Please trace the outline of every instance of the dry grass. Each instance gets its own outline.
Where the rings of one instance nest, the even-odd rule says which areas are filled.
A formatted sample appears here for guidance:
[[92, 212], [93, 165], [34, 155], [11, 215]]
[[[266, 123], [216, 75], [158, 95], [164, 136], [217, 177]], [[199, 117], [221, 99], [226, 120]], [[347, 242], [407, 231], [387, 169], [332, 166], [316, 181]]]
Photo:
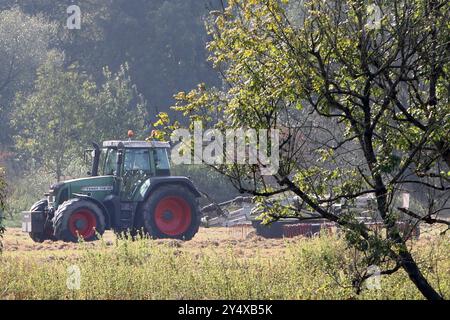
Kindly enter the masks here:
[[[344, 242], [334, 236], [326, 236], [313, 239], [296, 238], [267, 240], [254, 236], [249, 229], [210, 228], [201, 230], [193, 240], [187, 242], [164, 240], [117, 241], [112, 233], [106, 233], [103, 240], [92, 243], [75, 244], [53, 243], [35, 244], [17, 229], [9, 229], [5, 236], [5, 252], [0, 259], [0, 299], [421, 299], [420, 294], [402, 271], [381, 280], [381, 290], [364, 290], [362, 295], [356, 296], [351, 287], [353, 252], [345, 248]], [[424, 236], [415, 246], [414, 252], [428, 279], [448, 298], [450, 294], [450, 259], [448, 237]], [[68, 276], [67, 267], [77, 265], [81, 271], [81, 290], [68, 290], [66, 283]]]

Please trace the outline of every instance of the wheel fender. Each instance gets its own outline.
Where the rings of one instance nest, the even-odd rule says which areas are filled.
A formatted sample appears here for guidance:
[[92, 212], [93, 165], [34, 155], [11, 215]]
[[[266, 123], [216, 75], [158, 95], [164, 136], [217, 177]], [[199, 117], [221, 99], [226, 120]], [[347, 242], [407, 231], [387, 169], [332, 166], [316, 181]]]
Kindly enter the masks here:
[[98, 200], [87, 195], [81, 194], [72, 194], [77, 198], [82, 198], [82, 199], [90, 201], [94, 203], [101, 209], [103, 214], [104, 214], [106, 225], [108, 228], [111, 224], [111, 218], [107, 209], [102, 202], [98, 201]]
[[157, 177], [151, 178], [145, 181], [142, 185], [139, 193], [143, 200], [147, 199], [152, 192], [161, 186], [170, 184], [175, 185], [181, 185], [186, 188], [193, 193], [194, 196], [198, 198], [202, 196], [201, 194], [190, 179], [186, 177], [170, 176], [165, 177]]

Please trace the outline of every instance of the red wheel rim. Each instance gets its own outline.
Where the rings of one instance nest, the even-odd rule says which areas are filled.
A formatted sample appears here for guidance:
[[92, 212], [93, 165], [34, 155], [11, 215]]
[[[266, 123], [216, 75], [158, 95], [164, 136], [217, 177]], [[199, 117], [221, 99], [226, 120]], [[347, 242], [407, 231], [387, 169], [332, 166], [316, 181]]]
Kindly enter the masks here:
[[156, 207], [155, 212], [155, 221], [156, 225], [161, 232], [167, 235], [172, 236], [178, 236], [182, 234], [187, 231], [191, 223], [192, 217], [190, 205], [183, 198], [175, 196], [169, 196], [164, 198], [160, 201]]
[[83, 239], [87, 239], [91, 237], [95, 234], [95, 230], [97, 222], [95, 215], [90, 210], [86, 209], [82, 209], [75, 212], [70, 216], [69, 221], [69, 229], [73, 236], [78, 238], [80, 235]]

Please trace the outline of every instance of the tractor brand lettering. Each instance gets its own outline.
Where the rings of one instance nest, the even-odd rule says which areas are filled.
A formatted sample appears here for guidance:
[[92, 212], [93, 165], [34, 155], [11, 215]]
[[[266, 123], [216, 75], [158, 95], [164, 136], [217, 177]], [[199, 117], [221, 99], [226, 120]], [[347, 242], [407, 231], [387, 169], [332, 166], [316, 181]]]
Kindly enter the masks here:
[[171, 141], [176, 144], [172, 150], [171, 154], [171, 158], [174, 164], [199, 164], [204, 163], [213, 165], [216, 164], [241, 164], [258, 165], [260, 169], [261, 175], [273, 175], [279, 170], [279, 129], [273, 129], [270, 130], [262, 129], [257, 130], [252, 128], [246, 129], [241, 128], [235, 129], [229, 129], [224, 132], [216, 129], [203, 130], [202, 122], [195, 120], [193, 136], [188, 129], [178, 129], [174, 130], [171, 136]]
[[111, 191], [113, 190], [113, 186], [86, 186], [81, 188], [81, 191], [88, 192], [96, 192], [107, 191]]

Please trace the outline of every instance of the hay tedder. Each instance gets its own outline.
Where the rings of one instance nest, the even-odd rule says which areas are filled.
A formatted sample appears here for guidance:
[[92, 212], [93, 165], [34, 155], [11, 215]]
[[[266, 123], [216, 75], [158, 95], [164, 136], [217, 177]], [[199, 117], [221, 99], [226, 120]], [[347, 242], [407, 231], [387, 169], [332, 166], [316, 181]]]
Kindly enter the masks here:
[[[276, 238], [302, 236], [310, 237], [324, 230], [325, 228], [330, 229], [336, 226], [326, 221], [315, 214], [299, 208], [297, 197], [286, 198], [280, 203], [285, 206], [296, 206], [302, 214], [300, 215], [308, 221], [301, 222], [299, 218], [283, 218], [269, 224], [263, 224], [259, 218], [262, 213], [261, 209], [256, 206], [252, 197], [236, 197], [234, 199], [220, 203], [214, 203], [202, 208], [201, 211], [203, 215], [202, 221], [203, 227], [228, 227], [230, 228], [244, 226], [250, 226], [255, 231], [257, 235], [267, 238]], [[271, 200], [269, 199], [266, 205], [271, 206]]]
[[[293, 208], [297, 211], [297, 217], [293, 218], [282, 218], [274, 222], [267, 224], [263, 224], [260, 217], [264, 210], [261, 210], [261, 206], [256, 206], [252, 197], [240, 197], [221, 203], [214, 203], [202, 208], [201, 211], [203, 215], [202, 221], [203, 227], [233, 227], [246, 225], [252, 226], [257, 235], [267, 238], [290, 238], [298, 236], [311, 237], [324, 232], [331, 233], [339, 233], [340, 231], [338, 224], [325, 219], [313, 212], [304, 209], [298, 196], [286, 195], [280, 202], [281, 205]], [[331, 209], [337, 215], [351, 211], [355, 216], [358, 222], [365, 225], [370, 229], [379, 232], [384, 229], [384, 224], [377, 216], [374, 195], [369, 194], [367, 195], [358, 197], [355, 202], [351, 204], [345, 203], [339, 203], [333, 204]], [[406, 220], [397, 222], [399, 229], [404, 236], [410, 238], [418, 238], [420, 234], [420, 229], [418, 225], [411, 224], [411, 221]], [[274, 199], [268, 199], [265, 204], [265, 208], [271, 207]], [[407, 200], [403, 198], [403, 206], [409, 206], [409, 196], [407, 193]]]

